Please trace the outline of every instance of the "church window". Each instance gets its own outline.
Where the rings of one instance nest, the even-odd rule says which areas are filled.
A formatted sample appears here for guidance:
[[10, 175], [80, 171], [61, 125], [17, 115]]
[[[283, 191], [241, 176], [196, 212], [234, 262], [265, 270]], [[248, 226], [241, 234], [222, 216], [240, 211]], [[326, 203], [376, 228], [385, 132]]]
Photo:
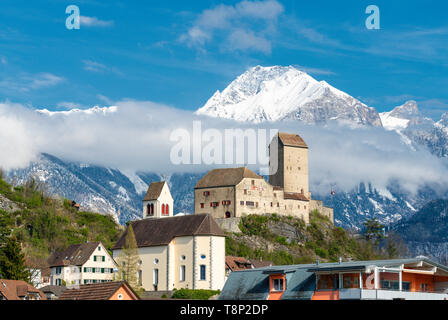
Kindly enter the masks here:
[[166, 214], [165, 213], [165, 204], [162, 204], [162, 215]]
[[165, 215], [169, 215], [169, 206], [170, 205], [166, 204], [165, 209]]
[[203, 208], [205, 207], [205, 204], [203, 203], [200, 204], [202, 209]]

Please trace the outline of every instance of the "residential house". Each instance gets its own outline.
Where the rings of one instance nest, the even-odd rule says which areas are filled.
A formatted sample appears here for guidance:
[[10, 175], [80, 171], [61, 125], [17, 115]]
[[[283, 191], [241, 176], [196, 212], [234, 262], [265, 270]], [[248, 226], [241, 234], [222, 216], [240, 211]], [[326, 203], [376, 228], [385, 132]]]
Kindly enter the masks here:
[[101, 242], [85, 242], [87, 243], [72, 245], [63, 251], [52, 254], [48, 261], [51, 272], [49, 284], [59, 286], [64, 284], [69, 286], [74, 285], [86, 284], [112, 281], [114, 278], [114, 273], [117, 265], [107, 250]]
[[[225, 276], [225, 235], [210, 215], [188, 215], [184, 216], [159, 218], [148, 218], [130, 223], [133, 229], [138, 247], [140, 259], [140, 270], [138, 274], [138, 281], [145, 291], [171, 291], [175, 288], [203, 289], [220, 290], [224, 286]], [[128, 228], [121, 236], [112, 249], [114, 259], [118, 259], [122, 252], [128, 230]]]
[[24, 281], [20, 280], [10, 280], [0, 279], [0, 300], [46, 300], [46, 296], [41, 290], [37, 289]]
[[112, 282], [81, 285], [79, 287], [69, 288], [65, 290], [58, 300], [139, 300], [138, 296], [130, 286], [124, 281], [118, 282]]
[[422, 257], [412, 259], [405, 259], [311, 264], [303, 265], [280, 266], [232, 272], [229, 277], [219, 299], [224, 300], [392, 300], [396, 299], [415, 300], [448, 300], [448, 267]]

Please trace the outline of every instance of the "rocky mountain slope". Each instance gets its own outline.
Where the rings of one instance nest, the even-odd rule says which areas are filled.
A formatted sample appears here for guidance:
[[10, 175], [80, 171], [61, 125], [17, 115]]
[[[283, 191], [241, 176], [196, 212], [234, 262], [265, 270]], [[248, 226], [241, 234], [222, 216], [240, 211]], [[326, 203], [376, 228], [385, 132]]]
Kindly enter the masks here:
[[423, 208], [413, 215], [402, 220], [392, 226], [390, 229], [399, 234], [406, 242], [410, 250], [415, 254], [428, 256], [443, 263], [448, 263], [448, 200], [439, 199], [427, 203]]
[[258, 66], [250, 69], [235, 80], [223, 92], [217, 91], [200, 110], [196, 114], [242, 121], [247, 121], [256, 123], [268, 121], [296, 120], [309, 124], [324, 124], [328, 122], [337, 122], [348, 123], [352, 125], [362, 125], [381, 126], [381, 120], [375, 109], [369, 107], [347, 94], [333, 87], [324, 81], [319, 82], [307, 74], [292, 67], [283, 67], [279, 66], [269, 67]]

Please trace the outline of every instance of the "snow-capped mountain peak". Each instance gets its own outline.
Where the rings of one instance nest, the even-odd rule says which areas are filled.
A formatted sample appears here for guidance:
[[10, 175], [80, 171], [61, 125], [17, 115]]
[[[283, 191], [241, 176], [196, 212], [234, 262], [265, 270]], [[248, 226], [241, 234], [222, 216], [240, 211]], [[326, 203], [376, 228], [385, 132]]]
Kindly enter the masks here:
[[243, 73], [221, 92], [217, 91], [196, 114], [256, 123], [268, 121], [295, 120], [310, 124], [323, 123], [334, 120], [359, 125], [381, 126], [381, 121], [377, 112], [349, 95], [333, 87], [325, 81], [318, 81], [307, 74], [291, 66], [286, 67], [280, 66], [265, 67], [256, 66]]
[[118, 107], [113, 106], [107, 107], [102, 107], [97, 106], [87, 109], [80, 109], [76, 108], [65, 111], [49, 111], [48, 109], [44, 109], [36, 110], [36, 112], [43, 115], [52, 116], [68, 116], [76, 114], [86, 115], [90, 115], [99, 114], [106, 115], [112, 113], [114, 113], [118, 111]]

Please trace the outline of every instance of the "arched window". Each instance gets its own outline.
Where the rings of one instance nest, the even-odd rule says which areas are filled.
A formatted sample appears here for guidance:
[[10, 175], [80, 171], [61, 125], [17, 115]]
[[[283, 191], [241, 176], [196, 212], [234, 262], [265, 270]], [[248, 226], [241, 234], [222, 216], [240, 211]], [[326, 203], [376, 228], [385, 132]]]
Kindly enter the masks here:
[[165, 213], [165, 204], [162, 204], [162, 215], [166, 214]]
[[169, 215], [169, 206], [170, 205], [166, 204], [166, 210], [165, 208], [166, 212], [166, 215]]
[[148, 204], [147, 207], [147, 216], [151, 215], [151, 204]]
[[151, 208], [150, 213], [152, 217], [154, 214], [154, 204], [151, 204]]

